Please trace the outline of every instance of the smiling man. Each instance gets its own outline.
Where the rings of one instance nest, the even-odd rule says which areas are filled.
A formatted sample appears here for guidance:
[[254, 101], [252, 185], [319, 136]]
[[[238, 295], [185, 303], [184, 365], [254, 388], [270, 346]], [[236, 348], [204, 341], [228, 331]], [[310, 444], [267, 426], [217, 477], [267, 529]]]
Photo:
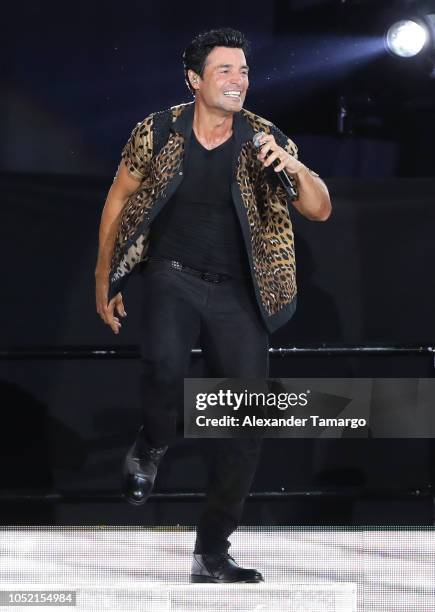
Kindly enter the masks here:
[[[198, 340], [211, 377], [268, 378], [268, 336], [291, 318], [296, 306], [295, 260], [289, 208], [290, 204], [309, 219], [326, 221], [331, 209], [328, 191], [322, 180], [297, 159], [297, 146], [269, 121], [243, 108], [249, 83], [247, 59], [248, 44], [242, 33], [228, 28], [204, 33], [193, 40], [183, 54], [186, 81], [195, 101], [152, 114], [136, 125], [122, 153], [122, 158], [104, 207], [100, 226], [98, 259], [95, 272], [97, 312], [116, 335], [121, 329], [120, 317], [126, 317], [121, 291], [132, 272], [141, 273], [144, 292], [140, 336], [142, 375], [142, 426], [124, 461], [124, 495], [132, 504], [144, 504], [152, 490], [159, 463], [176, 434], [177, 407], [183, 403], [183, 378], [188, 375], [191, 350]], [[258, 570], [240, 567], [228, 553], [230, 535], [238, 526], [259, 458], [261, 439], [254, 438], [216, 439], [210, 464], [207, 499], [198, 522], [191, 574], [191, 582], [259, 582], [264, 579]], [[276, 172], [285, 169], [293, 187], [287, 192], [279, 181]], [[260, 151], [253, 146], [253, 135], [261, 131]]]

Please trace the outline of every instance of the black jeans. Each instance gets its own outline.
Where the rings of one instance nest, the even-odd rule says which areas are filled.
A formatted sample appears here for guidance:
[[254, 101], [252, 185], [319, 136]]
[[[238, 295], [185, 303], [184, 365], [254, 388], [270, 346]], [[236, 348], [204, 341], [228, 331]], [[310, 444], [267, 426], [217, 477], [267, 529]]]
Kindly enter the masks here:
[[[183, 380], [188, 374], [191, 350], [199, 340], [210, 377], [268, 377], [268, 334], [257, 305], [251, 279], [231, 279], [218, 283], [209, 282], [183, 271], [171, 268], [167, 261], [150, 261], [143, 272], [144, 293], [141, 328], [142, 398], [144, 431], [149, 443], [156, 447], [170, 444], [176, 437], [177, 407], [183, 404]], [[255, 472], [261, 448], [261, 439], [256, 438], [210, 439], [213, 447], [210, 464], [206, 503], [198, 522], [195, 553], [226, 552], [230, 544], [227, 539], [239, 524], [245, 499], [249, 491]]]

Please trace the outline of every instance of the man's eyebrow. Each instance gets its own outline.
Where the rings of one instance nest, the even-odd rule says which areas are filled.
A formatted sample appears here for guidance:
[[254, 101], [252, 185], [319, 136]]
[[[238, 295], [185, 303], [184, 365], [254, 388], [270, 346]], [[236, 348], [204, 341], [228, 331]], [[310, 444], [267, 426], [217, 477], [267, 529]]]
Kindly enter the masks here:
[[[233, 67], [233, 64], [220, 64], [222, 65], [218, 65], [217, 68], [228, 68]], [[241, 69], [248, 69], [249, 71], [249, 66], [245, 64], [241, 66]]]

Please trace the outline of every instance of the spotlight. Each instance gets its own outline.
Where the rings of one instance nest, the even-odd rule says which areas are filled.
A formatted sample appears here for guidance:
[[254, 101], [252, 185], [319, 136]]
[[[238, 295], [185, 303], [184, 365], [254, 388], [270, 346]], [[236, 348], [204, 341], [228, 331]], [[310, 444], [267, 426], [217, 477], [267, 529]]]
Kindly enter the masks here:
[[386, 36], [386, 43], [388, 48], [392, 53], [401, 57], [412, 57], [418, 54], [422, 49], [428, 40], [429, 34], [427, 27], [415, 21], [409, 20], [402, 20], [393, 24], [388, 30]]

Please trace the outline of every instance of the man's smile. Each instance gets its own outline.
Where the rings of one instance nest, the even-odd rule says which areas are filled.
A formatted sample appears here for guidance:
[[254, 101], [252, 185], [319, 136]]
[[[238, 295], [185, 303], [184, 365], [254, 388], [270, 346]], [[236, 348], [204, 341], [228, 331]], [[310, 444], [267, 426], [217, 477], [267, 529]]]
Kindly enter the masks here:
[[235, 90], [224, 91], [224, 95], [228, 97], [239, 99], [241, 98], [241, 91]]

